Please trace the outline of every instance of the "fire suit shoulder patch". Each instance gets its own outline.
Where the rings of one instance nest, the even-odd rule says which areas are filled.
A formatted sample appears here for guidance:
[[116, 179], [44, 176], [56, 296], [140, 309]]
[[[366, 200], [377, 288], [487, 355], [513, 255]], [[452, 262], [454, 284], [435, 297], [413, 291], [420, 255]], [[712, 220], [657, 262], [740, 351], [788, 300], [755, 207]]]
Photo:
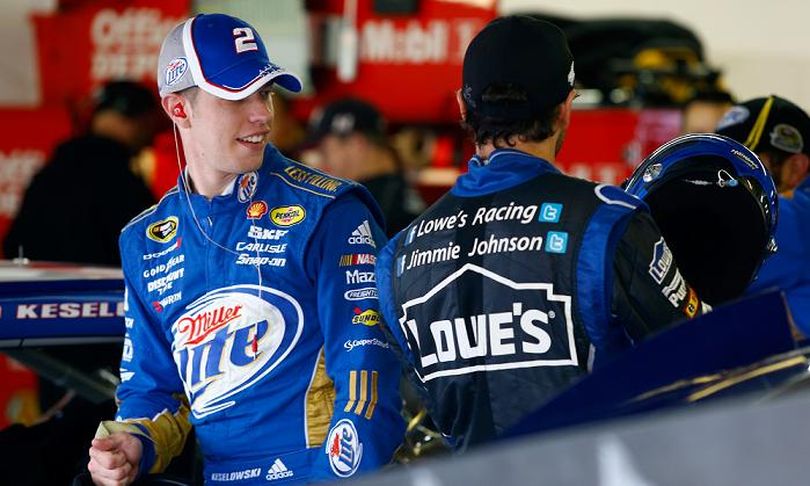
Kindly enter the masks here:
[[290, 186], [313, 194], [332, 199], [343, 189], [351, 184], [350, 182], [330, 176], [317, 170], [296, 163], [292, 163], [282, 169], [271, 173]]

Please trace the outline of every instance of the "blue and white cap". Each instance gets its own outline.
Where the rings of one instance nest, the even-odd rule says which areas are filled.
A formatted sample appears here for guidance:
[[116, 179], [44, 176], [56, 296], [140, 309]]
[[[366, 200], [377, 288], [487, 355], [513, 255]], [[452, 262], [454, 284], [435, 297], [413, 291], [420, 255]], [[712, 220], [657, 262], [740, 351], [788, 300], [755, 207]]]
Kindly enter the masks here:
[[163, 42], [159, 56], [157, 77], [159, 92], [162, 96], [196, 86], [217, 97], [227, 100], [241, 100], [251, 95], [269, 82], [273, 82], [290, 91], [299, 92], [302, 88], [302, 82], [298, 77], [270, 61], [266, 48], [258, 33], [252, 26], [240, 19], [223, 14], [200, 14], [179, 24], [172, 29]]

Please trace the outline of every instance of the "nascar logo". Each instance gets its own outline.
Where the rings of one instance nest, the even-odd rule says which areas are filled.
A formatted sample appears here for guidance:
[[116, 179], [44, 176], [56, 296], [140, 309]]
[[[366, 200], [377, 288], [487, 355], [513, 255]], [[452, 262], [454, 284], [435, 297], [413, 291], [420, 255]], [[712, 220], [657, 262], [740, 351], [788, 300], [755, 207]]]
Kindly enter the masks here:
[[147, 237], [152, 240], [161, 243], [165, 243], [171, 240], [176, 234], [179, 224], [178, 218], [174, 216], [171, 216], [166, 219], [154, 223], [147, 228], [146, 233]]
[[301, 205], [292, 205], [290, 206], [282, 206], [273, 208], [270, 214], [270, 219], [276, 226], [287, 227], [297, 224], [304, 220], [306, 216], [306, 211]]
[[376, 256], [372, 254], [351, 254], [349, 255], [343, 255], [340, 257], [339, 264], [340, 267], [360, 265], [376, 265]]

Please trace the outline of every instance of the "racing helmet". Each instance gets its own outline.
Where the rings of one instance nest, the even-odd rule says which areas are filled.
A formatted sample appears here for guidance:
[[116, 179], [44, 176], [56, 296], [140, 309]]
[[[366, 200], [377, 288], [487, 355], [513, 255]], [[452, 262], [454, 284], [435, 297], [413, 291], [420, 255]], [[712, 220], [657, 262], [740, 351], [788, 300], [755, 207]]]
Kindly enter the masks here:
[[695, 289], [703, 301], [716, 305], [740, 296], [753, 279], [765, 257], [776, 251], [775, 232], [777, 223], [778, 197], [773, 181], [756, 155], [743, 145], [727, 137], [714, 134], [696, 133], [681, 136], [661, 146], [641, 163], [625, 184], [625, 190], [645, 201], [674, 256], [682, 275]]

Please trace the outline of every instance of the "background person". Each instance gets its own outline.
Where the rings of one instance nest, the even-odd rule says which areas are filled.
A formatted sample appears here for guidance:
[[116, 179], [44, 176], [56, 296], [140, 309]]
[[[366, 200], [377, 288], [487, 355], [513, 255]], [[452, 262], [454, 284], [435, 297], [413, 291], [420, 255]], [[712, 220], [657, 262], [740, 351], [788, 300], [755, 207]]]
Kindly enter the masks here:
[[314, 131], [324, 168], [333, 175], [357, 181], [366, 187], [379, 204], [385, 218], [387, 235], [392, 236], [409, 224], [424, 208], [424, 203], [405, 178], [397, 152], [388, 141], [385, 130], [385, 123], [379, 111], [372, 105], [362, 100], [349, 98], [333, 102], [327, 106], [316, 120]]
[[57, 147], [51, 159], [33, 179], [25, 193], [22, 204], [3, 243], [5, 258], [16, 258], [21, 251], [29, 259], [108, 265], [121, 265], [117, 242], [120, 230], [130, 219], [156, 202], [142, 178], [131, 170], [132, 158], [153, 141], [158, 106], [152, 93], [136, 82], [118, 81], [106, 84], [98, 94], [88, 133], [66, 141]]
[[765, 262], [748, 291], [754, 293], [774, 286], [784, 290], [792, 316], [798, 328], [805, 337], [810, 335], [810, 242], [810, 181], [807, 176], [810, 153], [810, 119], [804, 110], [790, 101], [775, 95], [747, 100], [728, 111], [717, 127], [717, 132], [739, 141], [756, 153], [768, 169], [780, 193], [776, 236], [777, 252]]

